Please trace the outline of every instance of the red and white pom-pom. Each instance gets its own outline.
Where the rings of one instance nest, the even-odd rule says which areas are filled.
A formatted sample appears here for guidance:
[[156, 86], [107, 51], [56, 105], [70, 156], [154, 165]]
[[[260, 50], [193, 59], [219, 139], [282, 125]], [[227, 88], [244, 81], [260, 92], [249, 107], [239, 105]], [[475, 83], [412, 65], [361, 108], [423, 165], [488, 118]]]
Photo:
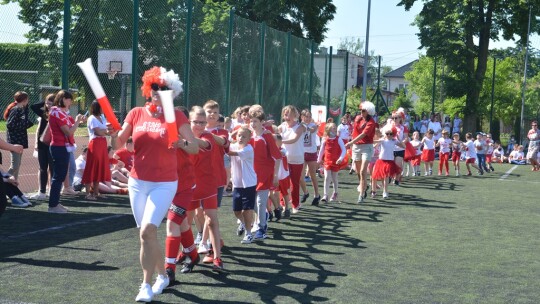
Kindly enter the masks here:
[[164, 88], [169, 89], [173, 91], [173, 98], [177, 97], [183, 90], [182, 87], [182, 83], [179, 78], [178, 74], [177, 74], [172, 70], [167, 71], [164, 67], [159, 67], [155, 66], [145, 72], [142, 78], [143, 84], [141, 88], [142, 95], [147, 98], [151, 98], [152, 94], [151, 93], [153, 89], [152, 86], [157, 86], [159, 89]]

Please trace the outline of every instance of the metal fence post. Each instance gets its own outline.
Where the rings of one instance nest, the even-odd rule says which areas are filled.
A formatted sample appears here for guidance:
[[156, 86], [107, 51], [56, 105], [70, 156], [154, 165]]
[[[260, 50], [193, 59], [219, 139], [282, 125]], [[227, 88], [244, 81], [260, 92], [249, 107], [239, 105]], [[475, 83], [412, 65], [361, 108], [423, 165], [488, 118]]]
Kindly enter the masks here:
[[348, 76], [349, 52], [347, 51], [345, 55], [344, 66], [344, 94], [343, 98], [344, 102], [342, 103], [341, 112], [341, 117], [345, 114], [347, 99], [346, 101], [348, 90]]
[[63, 41], [62, 64], [62, 89], [67, 90], [69, 89], [69, 58], [70, 54], [69, 50], [70, 36], [71, 14], [70, 9], [71, 5], [70, 4], [71, 0], [64, 0], [64, 7], [63, 30]]
[[283, 107], [285, 107], [288, 103], [289, 86], [290, 82], [290, 64], [291, 48], [292, 38], [292, 34], [289, 30], [287, 38], [286, 59], [285, 78], [285, 95], [283, 101]]
[[222, 112], [228, 114], [230, 113], [230, 106], [231, 84], [232, 58], [233, 39], [234, 25], [235, 13], [235, 9], [233, 7], [229, 13], [229, 25], [228, 40], [227, 55], [226, 80], [225, 106]]
[[260, 55], [260, 65], [258, 89], [258, 103], [262, 105], [263, 99], [264, 77], [265, 54], [265, 40], [266, 24], [267, 23], [263, 22], [260, 25], [260, 48], [261, 46]]
[[309, 107], [307, 108], [311, 108], [313, 95], [313, 84], [314, 64], [314, 58], [315, 48], [315, 44], [313, 40], [311, 40], [311, 44], [310, 51], [311, 51], [310, 58], [310, 65], [309, 84], [309, 98], [308, 103]]
[[189, 93], [189, 89], [190, 81], [189, 77], [190, 75], [191, 39], [193, 7], [193, 0], [188, 0], [187, 3], [188, 9], [188, 13], [186, 23], [186, 34], [185, 51], [184, 56], [185, 54], [184, 71], [184, 81], [183, 85], [184, 91], [184, 99], [185, 107], [189, 109], [190, 108]]
[[432, 107], [431, 114], [433, 115], [435, 112], [435, 92], [436, 86], [437, 68], [437, 58], [434, 58], [434, 63], [433, 78], [432, 97]]
[[137, 74], [138, 66], [138, 43], [139, 21], [139, 0], [133, 0], [133, 21], [132, 44], [132, 63], [131, 86], [131, 101], [130, 103], [132, 108], [136, 107], [137, 95], [137, 82], [138, 72]]
[[328, 57], [329, 58], [328, 62], [328, 84], [327, 99], [326, 103], [327, 111], [327, 115], [326, 119], [328, 118], [330, 110], [331, 87], [332, 69], [332, 59], [333, 47], [331, 46], [330, 45]]

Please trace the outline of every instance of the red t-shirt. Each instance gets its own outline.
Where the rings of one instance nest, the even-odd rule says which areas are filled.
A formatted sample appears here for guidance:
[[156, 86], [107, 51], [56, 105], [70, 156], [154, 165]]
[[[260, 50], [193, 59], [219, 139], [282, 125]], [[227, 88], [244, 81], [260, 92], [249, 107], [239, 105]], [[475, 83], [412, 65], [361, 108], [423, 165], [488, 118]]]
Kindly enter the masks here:
[[216, 135], [225, 139], [225, 145], [221, 146], [216, 143], [216, 147], [213, 151], [213, 163], [216, 171], [216, 177], [217, 187], [227, 186], [228, 182], [227, 179], [227, 175], [224, 164], [224, 156], [229, 147], [230, 143], [228, 139], [229, 138], [229, 134], [226, 130], [222, 129], [215, 128], [208, 131], [215, 135]]
[[[124, 121], [128, 123], [132, 126], [132, 137], [135, 151], [133, 165], [131, 172], [132, 177], [142, 180], [154, 182], [168, 182], [177, 180], [177, 170], [176, 153], [175, 149], [168, 149], [168, 143], [167, 128], [164, 115], [156, 118], [150, 115], [144, 107], [136, 107], [131, 110]], [[181, 111], [175, 111], [177, 127], [190, 123]]]
[[[213, 150], [216, 149], [217, 145], [212, 135], [208, 132], [203, 132], [199, 138], [208, 142], [210, 145], [207, 149], [199, 148], [198, 154], [190, 154], [190, 159], [194, 169], [196, 187], [193, 194], [193, 200], [200, 200], [217, 195], [217, 178], [215, 168], [213, 161], [214, 157], [213, 154]], [[221, 163], [223, 163], [222, 159]]]
[[273, 185], [273, 180], [275, 160], [281, 159], [282, 157], [281, 153], [277, 146], [273, 136], [270, 132], [266, 131], [260, 136], [256, 136], [254, 135], [250, 142], [254, 150], [254, 168], [257, 175], [257, 191], [270, 189]]
[[325, 144], [324, 159], [324, 163], [325, 167], [338, 166], [336, 163], [337, 161], [340, 157], [342, 153], [341, 148], [338, 141], [339, 137], [334, 137], [336, 138], [327, 138]]
[[352, 137], [353, 139], [362, 134], [366, 135], [362, 138], [354, 144], [372, 144], [375, 133], [376, 126], [376, 122], [371, 118], [367, 121], [363, 119], [362, 115], [358, 115], [355, 119], [353, 126]]
[[134, 152], [131, 152], [126, 149], [125, 147], [115, 151], [115, 155], [119, 157], [117, 158], [125, 164], [125, 168], [130, 171], [132, 169], [134, 156]]
[[53, 146], [65, 146], [68, 141], [72, 144], [75, 142], [73, 135], [67, 137], [61, 129], [61, 127], [65, 125], [71, 128], [75, 123], [74, 119], [60, 108], [55, 106], [50, 109], [49, 118], [49, 124], [51, 132], [52, 138], [50, 145]]
[[194, 169], [188, 153], [182, 149], [177, 149], [176, 155], [177, 159], [177, 172], [179, 177], [178, 182], [177, 193], [180, 193], [186, 190], [194, 188], [195, 184], [195, 178]]

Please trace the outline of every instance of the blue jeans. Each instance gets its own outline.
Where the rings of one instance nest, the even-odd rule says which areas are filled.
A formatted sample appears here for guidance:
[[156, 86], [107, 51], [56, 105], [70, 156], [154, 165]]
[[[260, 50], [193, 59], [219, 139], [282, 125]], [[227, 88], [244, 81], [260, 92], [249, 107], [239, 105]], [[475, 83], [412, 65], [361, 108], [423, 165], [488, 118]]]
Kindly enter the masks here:
[[480, 170], [489, 171], [486, 164], [486, 158], [485, 154], [477, 154], [477, 163]]
[[53, 174], [51, 184], [50, 194], [49, 199], [49, 208], [56, 207], [59, 203], [60, 198], [60, 194], [62, 187], [63, 181], [64, 181], [68, 172], [69, 159], [70, 157], [67, 151], [65, 146], [50, 146], [50, 150], [53, 160], [52, 164]]
[[69, 172], [68, 170], [69, 176], [69, 185], [72, 186], [73, 186], [73, 182], [76, 172], [76, 166], [74, 152], [69, 152]]

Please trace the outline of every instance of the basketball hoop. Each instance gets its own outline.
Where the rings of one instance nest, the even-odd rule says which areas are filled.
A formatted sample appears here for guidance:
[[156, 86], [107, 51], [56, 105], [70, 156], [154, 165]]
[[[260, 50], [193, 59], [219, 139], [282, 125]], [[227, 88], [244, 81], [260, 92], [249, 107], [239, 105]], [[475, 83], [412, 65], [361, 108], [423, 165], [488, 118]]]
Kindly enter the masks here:
[[117, 73], [117, 70], [109, 70], [105, 73], [107, 73], [108, 77], [109, 80], [113, 80], [115, 77]]

